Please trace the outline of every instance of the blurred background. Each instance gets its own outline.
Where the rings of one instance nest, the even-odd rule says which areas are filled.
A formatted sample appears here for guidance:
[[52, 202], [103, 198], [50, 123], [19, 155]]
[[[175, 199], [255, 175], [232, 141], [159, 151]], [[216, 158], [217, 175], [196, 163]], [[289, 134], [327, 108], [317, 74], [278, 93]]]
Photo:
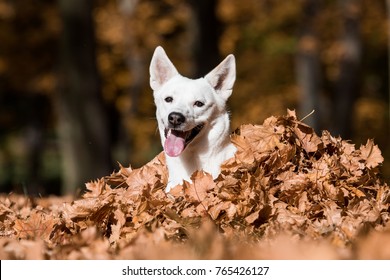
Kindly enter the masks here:
[[233, 53], [237, 60], [237, 78], [233, 94], [229, 101], [233, 130], [243, 123], [261, 124], [268, 116], [285, 114], [287, 108], [296, 109], [299, 118], [306, 117], [314, 108], [315, 112], [304, 120], [319, 133], [324, 129], [360, 145], [366, 143], [368, 138], [374, 138], [386, 158], [383, 173], [386, 179], [390, 178], [389, 113], [389, 37], [388, 8], [385, 0], [239, 0], [82, 0], [0, 0], [0, 192], [16, 192], [28, 195], [76, 194], [86, 182], [107, 175], [118, 168], [118, 162], [125, 166], [140, 167], [162, 150], [158, 134], [148, 68], [155, 46], [162, 45], [181, 74], [194, 78], [204, 76], [228, 54]]

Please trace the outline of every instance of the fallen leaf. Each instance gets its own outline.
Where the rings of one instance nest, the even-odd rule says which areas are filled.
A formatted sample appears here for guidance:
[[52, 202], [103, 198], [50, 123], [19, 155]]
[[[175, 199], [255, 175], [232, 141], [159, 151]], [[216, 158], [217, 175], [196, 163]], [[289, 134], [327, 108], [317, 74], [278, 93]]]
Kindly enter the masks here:
[[370, 139], [368, 139], [366, 145], [362, 145], [360, 148], [361, 154], [362, 159], [364, 159], [367, 167], [371, 169], [376, 167], [383, 162], [384, 159], [377, 145], [374, 145], [373, 141]]

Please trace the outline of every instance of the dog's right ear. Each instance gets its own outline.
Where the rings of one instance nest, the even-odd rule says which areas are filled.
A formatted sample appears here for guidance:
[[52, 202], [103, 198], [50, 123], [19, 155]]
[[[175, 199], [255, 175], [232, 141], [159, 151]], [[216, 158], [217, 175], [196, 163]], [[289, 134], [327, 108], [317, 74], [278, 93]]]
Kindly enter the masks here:
[[151, 88], [155, 91], [159, 89], [163, 85], [174, 76], [178, 75], [178, 71], [173, 64], [169, 59], [164, 50], [160, 45], [155, 50], [152, 58], [149, 70], [150, 72], [150, 84]]

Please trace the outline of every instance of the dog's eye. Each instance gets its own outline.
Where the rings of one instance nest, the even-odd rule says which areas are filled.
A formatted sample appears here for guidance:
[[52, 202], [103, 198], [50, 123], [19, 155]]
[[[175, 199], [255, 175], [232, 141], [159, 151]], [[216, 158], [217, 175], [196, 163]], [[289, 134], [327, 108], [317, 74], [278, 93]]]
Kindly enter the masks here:
[[173, 99], [172, 97], [167, 97], [163, 100], [165, 100], [165, 102], [170, 103], [174, 100]]
[[201, 107], [205, 105], [204, 103], [200, 101], [196, 101], [194, 104], [194, 106], [199, 107]]

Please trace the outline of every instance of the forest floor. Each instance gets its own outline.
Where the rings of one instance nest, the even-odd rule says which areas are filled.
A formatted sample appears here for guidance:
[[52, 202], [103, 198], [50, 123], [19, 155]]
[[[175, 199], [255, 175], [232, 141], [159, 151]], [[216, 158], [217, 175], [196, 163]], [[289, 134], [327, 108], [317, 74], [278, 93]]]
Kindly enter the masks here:
[[280, 259], [390, 259], [390, 187], [383, 181], [380, 171], [383, 158], [379, 149], [371, 140], [359, 147], [325, 131], [320, 135], [315, 134], [312, 128], [297, 120], [295, 112], [289, 110], [286, 116], [270, 117], [261, 125], [243, 125], [232, 136], [232, 142], [239, 148], [234, 158], [224, 163], [220, 177], [214, 180], [208, 173], [194, 172], [191, 183], [187, 182], [173, 189], [167, 195], [164, 191], [168, 176], [163, 153], [139, 169], [120, 166], [119, 171], [86, 184], [87, 191], [77, 200], [67, 197], [30, 198], [14, 194], [0, 195], [0, 259]]

